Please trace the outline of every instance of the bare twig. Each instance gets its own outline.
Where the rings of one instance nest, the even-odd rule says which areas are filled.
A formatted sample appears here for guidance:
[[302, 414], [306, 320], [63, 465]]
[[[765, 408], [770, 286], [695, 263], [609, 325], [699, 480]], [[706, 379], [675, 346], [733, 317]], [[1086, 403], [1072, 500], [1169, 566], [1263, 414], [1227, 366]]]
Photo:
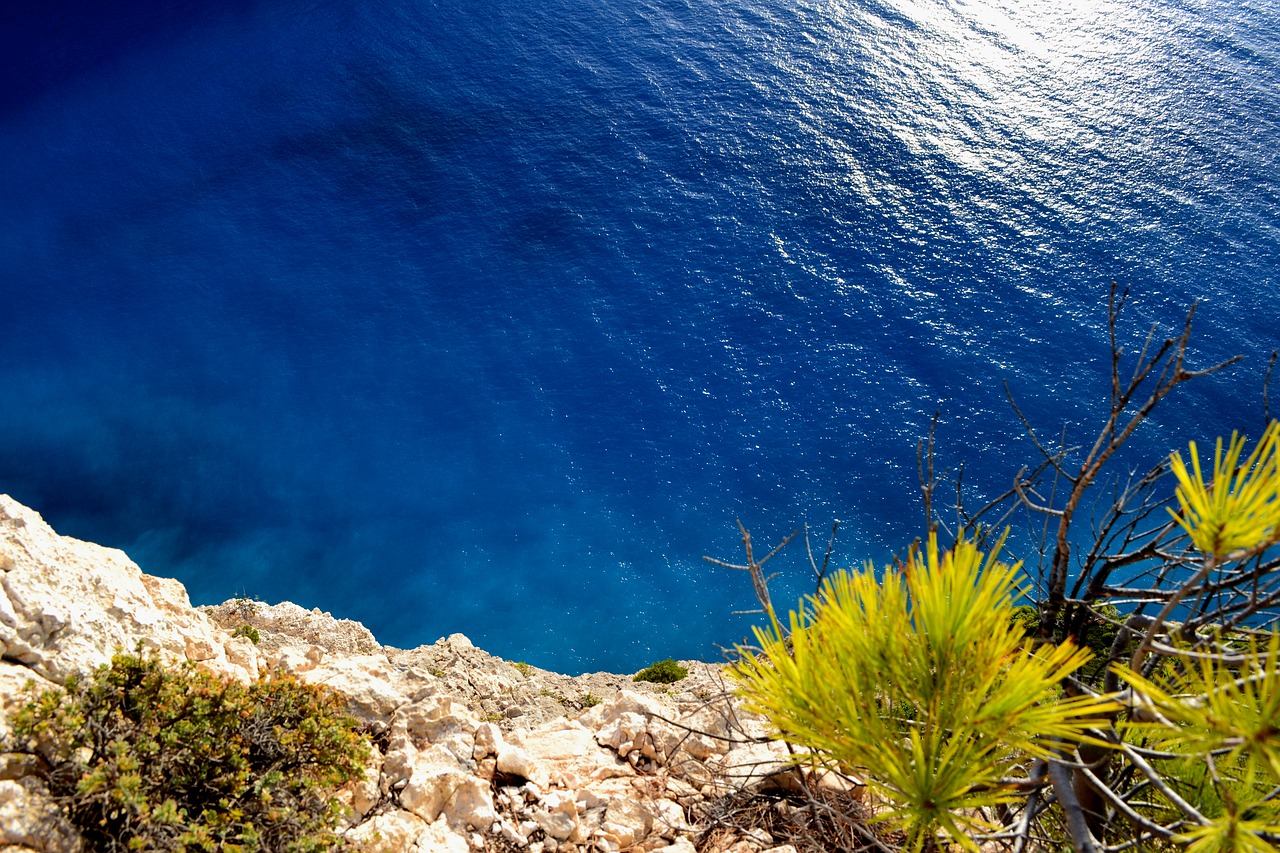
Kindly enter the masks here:
[[809, 529], [806, 523], [803, 528], [807, 556], [811, 567], [815, 574], [816, 584], [820, 588], [827, 574], [834, 547], [834, 542], [839, 525], [839, 520], [834, 521], [821, 568], [819, 568], [814, 558], [809, 537]]
[[932, 498], [936, 483], [934, 471], [934, 457], [935, 433], [941, 412], [935, 412], [930, 423], [927, 440], [921, 440], [917, 446], [917, 457], [918, 475], [920, 480], [927, 534], [933, 534], [937, 528], [937, 524], [932, 507]]
[[1076, 853], [1099, 853], [1099, 843], [1089, 827], [1087, 817], [1080, 803], [1073, 785], [1073, 770], [1066, 765], [1056, 760], [1049, 760], [1048, 765], [1048, 773], [1053, 785], [1054, 793], [1066, 816], [1068, 829]]
[[737, 525], [740, 531], [747, 561], [745, 565], [734, 564], [704, 555], [704, 560], [719, 566], [736, 570], [745, 571], [750, 574], [755, 595], [772, 622], [777, 622], [775, 611], [772, 605], [768, 589], [768, 583], [775, 575], [765, 576], [761, 568], [788, 544], [801, 531], [797, 529], [787, 536], [762, 559], [756, 562], [754, 556], [750, 533], [739, 519]]
[[1278, 351], [1273, 350], [1270, 357], [1264, 378], [1263, 387], [1264, 428], [1269, 425], [1271, 420], [1269, 410], [1269, 386], [1272, 372], [1277, 360]]

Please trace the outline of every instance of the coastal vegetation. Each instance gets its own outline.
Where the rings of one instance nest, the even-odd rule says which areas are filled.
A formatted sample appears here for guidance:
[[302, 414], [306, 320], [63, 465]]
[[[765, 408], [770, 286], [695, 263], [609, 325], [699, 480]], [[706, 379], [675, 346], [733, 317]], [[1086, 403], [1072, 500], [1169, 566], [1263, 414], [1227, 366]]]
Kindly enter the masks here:
[[[1018, 472], [1006, 492], [972, 510], [958, 472], [947, 490], [955, 499], [939, 512], [933, 429], [919, 450], [926, 533], [891, 565], [829, 572], [832, 544], [820, 566], [808, 549], [818, 589], [793, 612], [781, 617], [771, 601], [764, 566], [779, 548], [758, 560], [744, 526], [745, 564], [711, 561], [748, 572], [766, 620], [731, 669], [741, 698], [768, 719], [803, 774], [800, 849], [879, 848], [997, 850], [1073, 849], [1092, 853], [1128, 850], [1274, 851], [1280, 843], [1280, 646], [1274, 607], [1280, 596], [1280, 423], [1270, 420], [1264, 391], [1261, 435], [1252, 445], [1239, 433], [1217, 441], [1211, 464], [1194, 443], [1138, 471], [1111, 471], [1117, 454], [1158, 404], [1181, 385], [1234, 363], [1235, 359], [1193, 370], [1186, 365], [1194, 307], [1178, 335], [1159, 341], [1152, 330], [1132, 364], [1125, 364], [1116, 326], [1127, 295], [1113, 286], [1110, 303], [1111, 365], [1109, 404], [1082, 446], [1047, 443], [1009, 398], [1039, 458]], [[810, 782], [834, 777], [858, 795], [839, 799]], [[1015, 540], [1033, 557], [1025, 565], [1006, 556]]]
[[659, 684], [672, 684], [685, 678], [688, 674], [688, 670], [673, 659], [668, 658], [654, 663], [638, 672], [632, 679], [636, 682], [647, 682]]
[[136, 653], [120, 653], [90, 675], [69, 678], [64, 686], [35, 696], [13, 716], [6, 750], [31, 755], [54, 801], [93, 851], [195, 851], [316, 853], [349, 848], [335, 831], [344, 808], [333, 792], [342, 784], [362, 778], [371, 747], [352, 719], [341, 713], [339, 697], [323, 688], [280, 674], [247, 684], [214, 676], [189, 663], [169, 667], [139, 648]]
[[[678, 721], [653, 699], [690, 673], [673, 659], [659, 661], [632, 677], [662, 686], [597, 696], [599, 682], [573, 682], [518, 662], [493, 661], [485, 679], [469, 675], [481, 653], [464, 637], [441, 640], [436, 657], [418, 649], [373, 662], [354, 684], [380, 737], [382, 801], [349, 806], [347, 833], [367, 841], [397, 820], [408, 826], [450, 815], [419, 835], [489, 850], [524, 849], [552, 837], [628, 838], [636, 844], [697, 837], [700, 851], [746, 850], [733, 845], [790, 841], [800, 853], [840, 850], [1088, 851], [1265, 851], [1280, 847], [1280, 640], [1274, 611], [1280, 595], [1280, 427], [1264, 405], [1257, 439], [1237, 432], [1216, 442], [1211, 460], [1194, 442], [1136, 470], [1115, 463], [1129, 438], [1169, 392], [1228, 364], [1186, 367], [1191, 322], [1162, 344], [1149, 335], [1133, 365], [1125, 363], [1116, 328], [1126, 294], [1112, 291], [1111, 392], [1105, 414], [1082, 446], [1046, 443], [1014, 405], [1038, 457], [996, 498], [973, 503], [958, 473], [935, 472], [935, 425], [919, 451], [924, 518], [920, 538], [884, 564], [832, 571], [836, 525], [821, 560], [803, 534], [817, 589], [789, 613], [774, 607], [765, 566], [798, 532], [758, 559], [743, 525], [744, 563], [712, 561], [748, 573], [765, 619], [728, 667], [739, 703], [713, 691], [707, 666], [697, 665], [680, 701], [698, 708]], [[39, 694], [30, 688], [3, 741], [10, 770], [48, 794], [91, 851], [331, 851], [360, 846], [340, 836], [344, 808], [335, 791], [361, 779], [374, 752], [333, 692], [281, 673], [238, 682], [189, 664], [166, 665], [140, 646]], [[537, 803], [511, 791], [580, 761], [565, 779], [628, 768], [664, 794], [642, 804], [631, 788], [611, 806], [570, 815], [580, 795], [534, 783]], [[558, 703], [567, 715], [594, 708], [595, 729], [555, 727], [556, 745], [534, 757], [536, 739], [504, 746], [500, 731], [525, 712]], [[434, 681], [448, 675], [490, 691], [471, 721]], [[12, 530], [32, 536], [39, 516], [11, 510]], [[254, 637], [236, 604], [225, 627], [233, 636]], [[307, 643], [279, 660], [299, 659], [315, 638], [309, 622], [294, 628]], [[437, 748], [420, 752], [408, 735], [410, 724]], [[58, 550], [22, 545], [23, 558]], [[524, 708], [513, 707], [513, 690], [527, 694]], [[56, 564], [40, 577], [63, 578]], [[269, 646], [282, 638], [264, 627]]]
[[1032, 646], [1013, 617], [1013, 604], [1024, 590], [1019, 585], [1020, 566], [999, 561], [997, 547], [987, 556], [966, 540], [941, 554], [934, 534], [924, 550], [913, 549], [903, 567], [832, 573], [804, 610], [791, 614], [787, 627], [776, 622], [756, 633], [759, 652], [747, 652], [734, 672], [748, 708], [764, 714], [795, 743], [846, 768], [854, 768], [888, 804], [876, 820], [892, 820], [906, 833], [912, 849], [941, 833], [976, 851], [971, 838], [986, 829], [982, 810], [1018, 799], [1018, 788], [1002, 783], [1017, 762], [1053, 756], [1055, 750], [1101, 741], [1089, 732], [1104, 726], [1115, 703], [1093, 695], [1063, 696], [1059, 685], [1091, 656], [1073, 643]]

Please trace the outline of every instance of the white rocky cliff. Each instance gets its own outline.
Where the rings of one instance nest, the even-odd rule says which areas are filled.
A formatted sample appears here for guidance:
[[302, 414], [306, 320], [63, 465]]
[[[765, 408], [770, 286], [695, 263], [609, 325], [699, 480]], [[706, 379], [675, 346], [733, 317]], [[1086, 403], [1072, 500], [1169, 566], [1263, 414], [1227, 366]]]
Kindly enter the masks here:
[[[362, 625], [288, 603], [271, 606], [242, 599], [209, 608], [193, 608], [181, 583], [146, 575], [122, 552], [57, 535], [33, 510], [0, 495], [0, 725], [22, 699], [23, 684], [61, 683], [69, 674], [90, 670], [140, 641], [171, 659], [189, 659], [226, 678], [249, 679], [278, 668], [337, 689], [374, 734], [377, 748], [365, 783], [342, 792], [350, 807], [346, 832], [359, 849], [383, 853], [449, 851], [675, 851], [793, 852], [762, 831], [737, 831], [714, 826], [712, 805], [735, 788], [783, 780], [780, 745], [766, 741], [761, 723], [742, 715], [728, 698], [717, 667], [692, 663], [690, 676], [671, 688], [632, 682], [628, 676], [596, 674], [573, 678], [503, 661], [476, 648], [461, 634], [410, 651], [382, 647]], [[48, 830], [49, 805], [20, 761], [0, 762], [0, 853], [70, 853], [83, 847], [72, 829]], [[259, 644], [232, 633], [246, 624], [259, 631]]]

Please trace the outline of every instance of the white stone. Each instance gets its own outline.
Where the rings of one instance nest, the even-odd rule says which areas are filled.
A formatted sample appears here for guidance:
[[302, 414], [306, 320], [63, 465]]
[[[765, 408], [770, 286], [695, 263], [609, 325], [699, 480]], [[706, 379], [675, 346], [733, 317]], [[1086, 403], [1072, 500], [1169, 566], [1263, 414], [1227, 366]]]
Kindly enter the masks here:
[[464, 705], [448, 697], [434, 695], [399, 707], [392, 722], [393, 731], [401, 731], [416, 744], [439, 743], [451, 736], [462, 735], [468, 743], [468, 755], [472, 750], [476, 732], [480, 724]]
[[500, 729], [494, 724], [490, 722], [483, 722], [475, 730], [472, 754], [474, 758], [478, 759], [493, 755], [498, 755], [505, 745]]
[[497, 763], [496, 768], [499, 772], [522, 778], [541, 787], [547, 786], [550, 782], [550, 773], [547, 766], [531, 757], [523, 748], [505, 743], [497, 755]]
[[647, 804], [631, 798], [614, 798], [609, 801], [602, 826], [604, 833], [622, 847], [628, 847], [637, 843], [649, 835], [653, 826], [653, 814]]
[[615, 756], [600, 747], [593, 732], [577, 722], [562, 720], [550, 723], [528, 732], [511, 733], [510, 742], [524, 749], [529, 756], [546, 767], [552, 783], [566, 788], [577, 789], [591, 781], [632, 774], [632, 770]]
[[692, 828], [688, 823], [683, 809], [679, 803], [666, 799], [656, 799], [648, 804], [652, 815], [651, 827], [654, 832], [666, 838], [675, 838], [678, 833], [691, 832]]
[[257, 679], [261, 672], [260, 661], [256, 648], [250, 640], [242, 636], [240, 637], [229, 637], [224, 647], [226, 656], [230, 664], [245, 671], [250, 679]]
[[335, 657], [323, 660], [320, 664], [301, 672], [299, 677], [305, 682], [324, 685], [344, 695], [348, 701], [348, 710], [360, 720], [368, 722], [389, 718], [397, 708], [409, 702], [408, 696], [396, 687], [395, 673], [385, 655], [359, 655], [345, 658]]
[[419, 837], [417, 849], [420, 853], [468, 853], [470, 846], [466, 837], [454, 831], [443, 817], [431, 824], [424, 834]]
[[713, 755], [722, 755], [730, 750], [730, 742], [733, 737], [729, 715], [723, 705], [700, 709], [682, 721], [692, 731], [683, 746], [684, 750], [697, 760], [703, 760]]
[[740, 787], [747, 787], [784, 770], [790, 765], [785, 745], [777, 741], [740, 744], [724, 755], [714, 768], [726, 783]]
[[499, 836], [512, 845], [523, 846], [527, 843], [527, 834], [522, 834], [519, 828], [506, 819], [500, 819], [493, 827], [490, 834]]
[[[398, 749], [394, 739], [384, 765], [384, 780], [396, 782], [402, 779], [406, 782], [401, 789], [400, 800], [403, 807], [416, 813], [429, 822], [435, 821], [453, 790], [447, 785], [449, 774], [462, 773], [454, 756], [442, 747], [429, 745], [419, 751], [411, 745], [406, 749]], [[406, 767], [400, 768], [401, 761], [407, 763]]]
[[560, 812], [548, 812], [544, 810], [538, 810], [533, 813], [532, 818], [544, 832], [550, 837], [560, 841], [569, 839], [574, 833], [577, 823], [574, 817]]
[[460, 649], [470, 649], [475, 648], [473, 644], [463, 633], [455, 633], [448, 636], [444, 641], [454, 647]]
[[645, 696], [630, 690], [619, 690], [611, 699], [591, 710], [599, 712], [595, 715], [599, 718], [599, 723], [606, 723], [617, 718], [624, 713], [637, 714], [643, 717], [664, 715], [664, 708], [657, 700], [650, 696]]
[[398, 809], [376, 815], [346, 833], [345, 837], [354, 843], [355, 848], [365, 853], [405, 853], [418, 849], [419, 840], [428, 832], [428, 825], [423, 819], [408, 811]]
[[117, 649], [132, 651], [139, 641], [172, 657], [198, 660], [212, 671], [245, 680], [253, 673], [227, 660], [223, 647], [228, 635], [192, 607], [184, 587], [178, 581], [147, 576], [122, 552], [56, 534], [36, 512], [0, 494], [0, 641], [5, 656], [30, 667], [38, 674], [60, 684], [71, 673], [88, 671], [107, 661]]
[[298, 675], [313, 668], [316, 663], [313, 657], [307, 655], [307, 649], [290, 646], [282, 649], [268, 658], [267, 663], [269, 668]]
[[80, 853], [83, 845], [78, 833], [68, 824], [54, 804], [45, 797], [39, 785], [32, 780], [0, 780], [0, 845], [16, 845], [35, 849], [41, 853]]
[[488, 826], [498, 817], [493, 801], [490, 784], [458, 767], [451, 753], [441, 747], [433, 745], [420, 755], [413, 768], [412, 773], [400, 796], [402, 806], [431, 823], [443, 815], [451, 827]]
[[443, 815], [451, 827], [466, 826], [487, 827], [499, 818], [492, 797], [492, 789], [487, 781], [468, 774], [455, 790], [444, 806]]

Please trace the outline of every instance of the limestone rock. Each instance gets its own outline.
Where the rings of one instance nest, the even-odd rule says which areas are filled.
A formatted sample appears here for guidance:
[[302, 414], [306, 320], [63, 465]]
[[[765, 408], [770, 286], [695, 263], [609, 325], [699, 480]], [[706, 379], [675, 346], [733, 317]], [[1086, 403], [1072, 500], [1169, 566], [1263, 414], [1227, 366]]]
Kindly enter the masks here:
[[459, 766], [455, 757], [444, 747], [433, 745], [419, 755], [413, 766], [411, 775], [400, 793], [400, 803], [407, 809], [431, 824], [443, 815], [449, 827], [456, 829], [488, 827], [498, 818], [489, 783]]
[[[768, 729], [729, 700], [719, 667], [688, 661], [689, 677], [672, 686], [636, 683], [627, 675], [600, 673], [569, 676], [506, 661], [478, 649], [461, 633], [409, 651], [380, 646], [363, 625], [286, 602], [271, 605], [239, 599], [208, 608], [192, 608], [179, 582], [146, 576], [121, 552], [57, 535], [33, 511], [0, 496], [0, 734], [29, 682], [42, 690], [106, 661], [116, 648], [132, 649], [138, 640], [170, 657], [198, 661], [214, 672], [245, 679], [278, 669], [340, 692], [376, 743], [366, 779], [338, 792], [348, 809], [343, 831], [356, 848], [381, 853], [463, 853], [474, 850], [528, 850], [532, 853], [611, 851], [691, 853], [696, 835], [686, 811], [732, 788], [754, 785], [785, 767], [784, 747], [764, 739]], [[0, 759], [0, 853], [80, 853], [80, 840], [58, 817], [24, 758]], [[760, 851], [768, 839], [738, 835], [729, 843]], [[259, 632], [259, 644], [233, 633], [247, 625]]]
[[47, 797], [42, 788], [33, 778], [18, 780], [0, 780], [0, 845], [15, 845], [32, 849], [41, 853], [80, 853], [83, 845], [78, 833], [68, 824], [59, 811]]
[[631, 769], [615, 755], [601, 748], [593, 731], [576, 721], [561, 720], [551, 722], [529, 732], [514, 732], [510, 737], [512, 744], [522, 748], [529, 758], [539, 763], [546, 771], [552, 783], [570, 789], [578, 789], [591, 782], [631, 774]]
[[244, 625], [259, 631], [259, 649], [268, 656], [288, 647], [318, 647], [331, 654], [345, 656], [383, 653], [372, 632], [359, 623], [348, 619], [338, 619], [317, 609], [309, 610], [291, 602], [270, 605], [259, 601], [244, 598], [230, 600], [219, 605], [199, 608], [226, 631], [232, 632]]
[[327, 686], [348, 698], [348, 711], [363, 722], [371, 723], [389, 718], [397, 709], [411, 700], [402, 689], [403, 685], [384, 654], [370, 654], [347, 657], [322, 658], [319, 662], [307, 666], [297, 673], [303, 681]]
[[504, 744], [496, 755], [496, 770], [500, 773], [520, 778], [545, 788], [550, 782], [550, 772], [547, 765], [536, 760], [523, 749], [517, 746]]
[[479, 725], [476, 729], [474, 736], [472, 756], [476, 759], [482, 759], [486, 757], [498, 755], [506, 745], [498, 726], [490, 722], [486, 722]]
[[427, 833], [429, 825], [423, 819], [408, 811], [398, 809], [374, 816], [347, 833], [345, 837], [354, 843], [356, 848], [367, 853], [403, 853], [420, 849], [417, 841]]
[[446, 819], [442, 817], [430, 826], [424, 834], [418, 840], [418, 852], [423, 853], [470, 853], [470, 846], [465, 837], [453, 831], [449, 826]]
[[680, 838], [670, 845], [661, 847], [650, 852], [652, 853], [697, 853], [696, 849], [691, 841], [686, 838]]
[[560, 811], [549, 811], [541, 808], [533, 813], [534, 822], [548, 837], [558, 840], [567, 840], [577, 831], [577, 824], [576, 815], [570, 814]]
[[199, 661], [211, 670], [240, 678], [251, 677], [251, 668], [229, 662], [224, 648], [225, 634], [204, 615], [192, 609], [185, 589], [178, 581], [145, 575], [123, 552], [57, 535], [39, 515], [6, 495], [0, 495], [0, 655], [30, 667], [36, 674], [59, 683], [72, 673], [91, 670], [108, 660], [117, 649], [132, 650], [139, 641], [174, 657]]
[[417, 815], [401, 808], [376, 815], [346, 834], [346, 838], [352, 842], [361, 853], [470, 853], [471, 849], [465, 837], [451, 829], [443, 817], [430, 824]]

